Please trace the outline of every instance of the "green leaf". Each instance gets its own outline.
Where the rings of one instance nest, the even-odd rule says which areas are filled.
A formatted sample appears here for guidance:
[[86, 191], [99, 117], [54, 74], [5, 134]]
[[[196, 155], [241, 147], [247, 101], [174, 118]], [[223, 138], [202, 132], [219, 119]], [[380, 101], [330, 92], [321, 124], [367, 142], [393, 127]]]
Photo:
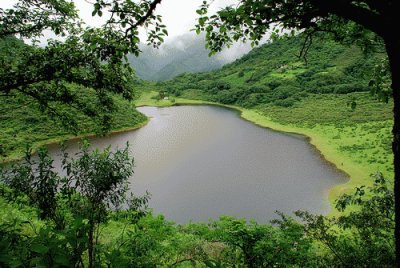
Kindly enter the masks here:
[[31, 249], [32, 251], [40, 254], [44, 254], [48, 252], [49, 250], [50, 249], [46, 246], [39, 244], [32, 244]]
[[65, 255], [57, 254], [54, 258], [54, 262], [57, 264], [65, 266], [68, 266], [69, 262], [68, 263], [68, 259]]

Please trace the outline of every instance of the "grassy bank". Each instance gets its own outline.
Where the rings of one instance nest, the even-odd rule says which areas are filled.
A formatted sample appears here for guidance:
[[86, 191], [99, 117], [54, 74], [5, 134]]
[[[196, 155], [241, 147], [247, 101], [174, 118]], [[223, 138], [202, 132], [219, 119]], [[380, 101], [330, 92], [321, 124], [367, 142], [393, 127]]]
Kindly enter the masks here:
[[[388, 178], [392, 178], [393, 171], [392, 167], [393, 159], [391, 154], [387, 155], [387, 150], [379, 147], [367, 146], [365, 142], [361, 141], [363, 137], [371, 142], [372, 145], [378, 143], [379, 137], [376, 135], [390, 133], [390, 122], [360, 124], [353, 126], [347, 126], [340, 129], [333, 125], [318, 125], [312, 128], [302, 127], [294, 125], [286, 125], [280, 124], [258, 111], [254, 110], [242, 109], [242, 117], [261, 126], [274, 129], [279, 131], [296, 133], [304, 135], [308, 137], [310, 142], [321, 154], [327, 161], [333, 164], [339, 169], [343, 171], [349, 175], [350, 179], [347, 183], [337, 186], [330, 190], [329, 198], [331, 203], [338, 198], [341, 194], [349, 192], [357, 186], [364, 185], [371, 185], [372, 181], [368, 179], [370, 175], [378, 171], [382, 172]], [[374, 128], [382, 126], [382, 129], [374, 133], [367, 131], [367, 127]], [[368, 156], [372, 155], [377, 161]]]
[[[364, 185], [371, 186], [370, 175], [378, 171], [383, 173], [386, 178], [393, 178], [393, 159], [390, 146], [391, 138], [391, 105], [377, 102], [364, 93], [354, 93], [349, 95], [337, 96], [326, 95], [309, 97], [294, 107], [287, 108], [281, 107], [260, 107], [256, 109], [248, 109], [236, 106], [226, 105], [205, 101], [182, 98], [172, 98], [157, 100], [158, 93], [154, 91], [147, 91], [142, 93], [139, 99], [135, 102], [137, 106], [154, 106], [163, 107], [175, 105], [194, 104], [210, 104], [237, 109], [241, 112], [242, 118], [260, 126], [280, 131], [301, 134], [307, 136], [310, 142], [321, 154], [325, 159], [347, 174], [351, 179], [346, 183], [335, 187], [328, 193], [331, 204], [342, 194], [353, 190], [357, 186]], [[348, 99], [356, 98], [358, 107], [354, 110], [346, 105]]]

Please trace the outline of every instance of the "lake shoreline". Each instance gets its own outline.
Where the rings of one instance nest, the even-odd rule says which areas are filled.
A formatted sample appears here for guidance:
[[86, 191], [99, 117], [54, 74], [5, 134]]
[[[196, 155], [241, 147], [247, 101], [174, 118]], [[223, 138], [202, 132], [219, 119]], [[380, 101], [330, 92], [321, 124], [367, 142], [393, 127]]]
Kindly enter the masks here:
[[[223, 214], [266, 222], [276, 218], [275, 210], [279, 210], [288, 215], [297, 210], [306, 210], [313, 213], [327, 215], [333, 209], [328, 199], [328, 189], [345, 181], [344, 176], [325, 162], [302, 136], [279, 132], [264, 128], [242, 119], [238, 110], [212, 105], [179, 105], [171, 107], [161, 108], [152, 106], [136, 108], [151, 119], [148, 125], [138, 130], [91, 140], [92, 148], [121, 148], [129, 140], [132, 156], [135, 160], [135, 175], [130, 179], [132, 192], [141, 195], [147, 190], [153, 194], [149, 205], [157, 213], [163, 214], [166, 218], [182, 224], [190, 220], [207, 222], [209, 218], [217, 219]], [[79, 152], [79, 141], [73, 141], [68, 144], [68, 154], [73, 155]], [[58, 146], [51, 146], [48, 151], [58, 164], [60, 159]]]
[[[335, 200], [343, 194], [353, 190], [353, 186], [359, 184], [363, 178], [367, 178], [371, 174], [365, 174], [360, 168], [345, 164], [347, 160], [345, 157], [333, 152], [332, 146], [329, 146], [322, 135], [318, 135], [318, 133], [313, 133], [312, 129], [302, 128], [290, 125], [284, 125], [272, 120], [272, 119], [260, 114], [256, 109], [248, 109], [237, 106], [218, 103], [208, 101], [184, 99], [185, 98], [175, 98], [171, 100], [157, 100], [147, 97], [138, 101], [136, 107], [150, 106], [159, 107], [165, 107], [187, 105], [213, 105], [238, 111], [241, 118], [258, 126], [279, 132], [299, 135], [303, 136], [316, 152], [320, 155], [323, 160], [345, 175], [348, 179], [348, 181], [342, 184], [336, 186], [329, 189], [329, 202], [331, 206], [331, 210], [328, 215], [333, 216], [338, 215], [338, 211], [334, 207]], [[143, 94], [153, 94], [156, 92], [146, 92]]]
[[[349, 186], [349, 182], [358, 182], [357, 178], [361, 177], [360, 172], [348, 165], [344, 166], [343, 162], [347, 160], [337, 154], [330, 153], [331, 150], [323, 140], [322, 134], [320, 137], [317, 133], [312, 133], [311, 129], [281, 124], [261, 114], [256, 109], [248, 109], [237, 106], [199, 100], [193, 100], [181, 98], [175, 98], [172, 100], [157, 100], [150, 98], [145, 99], [138, 99], [136, 107], [150, 106], [159, 107], [164, 107], [190, 105], [211, 105], [226, 108], [237, 111], [242, 119], [263, 128], [267, 128], [274, 131], [279, 132], [299, 135], [303, 136], [316, 152], [326, 162], [341, 172], [349, 178], [347, 182], [329, 189], [329, 202], [332, 207], [331, 211], [328, 215], [336, 215], [337, 213], [334, 207], [334, 202], [340, 195], [354, 188]], [[34, 144], [33, 151], [34, 153], [39, 147], [53, 145], [65, 140], [72, 141], [87, 138], [92, 138], [97, 136], [94, 132], [77, 136], [67, 135]], [[148, 124], [150, 117], [146, 120], [135, 126], [112, 130], [107, 136], [139, 129]], [[20, 159], [24, 156], [14, 156], [4, 160], [1, 163], [9, 163]], [[152, 94], [152, 92], [144, 92], [144, 94]]]
[[[55, 145], [61, 142], [66, 141], [74, 141], [89, 138], [100, 137], [94, 133], [86, 133], [88, 134], [72, 135], [65, 135], [57, 137], [51, 139], [38, 142], [33, 144], [31, 149], [33, 154], [37, 152], [40, 147], [47, 146]], [[147, 118], [146, 120], [140, 123], [130, 127], [117, 128], [109, 132], [105, 137], [117, 134], [131, 131], [139, 129], [147, 125], [151, 118]], [[2, 164], [6, 164], [14, 162], [20, 160], [24, 157], [23, 155], [15, 154], [0, 161], [0, 165]]]

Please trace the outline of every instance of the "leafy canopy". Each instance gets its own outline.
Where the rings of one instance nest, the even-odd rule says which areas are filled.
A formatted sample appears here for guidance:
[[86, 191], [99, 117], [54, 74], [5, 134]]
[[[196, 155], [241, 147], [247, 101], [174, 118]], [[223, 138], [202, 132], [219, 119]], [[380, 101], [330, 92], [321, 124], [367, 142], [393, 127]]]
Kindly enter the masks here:
[[267, 32], [275, 37], [280, 33], [294, 33], [305, 30], [309, 33], [320, 31], [330, 32], [337, 39], [352, 41], [359, 40], [372, 43], [378, 40], [371, 33], [371, 31], [382, 37], [388, 34], [387, 26], [394, 22], [396, 16], [391, 8], [395, 5], [392, 1], [352, 1], [346, 0], [334, 1], [312, 0], [293, 1], [277, 0], [241, 0], [237, 6], [231, 6], [221, 10], [214, 15], [208, 16], [208, 9], [211, 1], [205, 1], [197, 11], [200, 16], [196, 28], [197, 33], [205, 30], [209, 48], [213, 51], [220, 51], [224, 45], [230, 45], [232, 41], [243, 40], [250, 40], [256, 45]]
[[[147, 43], [157, 47], [163, 42], [163, 36], [168, 34], [160, 17], [152, 14], [160, 0], [135, 2], [118, 0], [101, 1], [97, 0], [93, 6], [93, 16], [107, 16], [104, 25], [98, 28], [86, 26], [80, 19], [72, 1], [20, 0], [12, 9], [0, 9], [0, 38], [3, 39], [13, 35], [23, 38], [33, 38], [33, 46], [21, 46], [14, 57], [3, 57], [0, 69], [0, 94], [8, 96], [13, 95], [17, 91], [29, 96], [39, 102], [43, 110], [62, 119], [68, 125], [73, 126], [74, 116], [64, 112], [57, 105], [64, 104], [88, 115], [101, 117], [104, 127], [104, 131], [108, 130], [111, 119], [109, 114], [114, 107], [110, 93], [117, 93], [129, 100], [133, 98], [134, 72], [127, 62], [126, 56], [128, 53], [139, 54], [139, 27], [145, 27], [147, 34]], [[95, 89], [99, 107], [92, 107], [86, 102], [80, 100], [79, 95], [68, 87], [70, 83]], [[49, 30], [59, 36], [64, 36], [64, 41], [50, 40], [44, 48], [37, 45], [38, 37], [42, 36], [45, 30]]]

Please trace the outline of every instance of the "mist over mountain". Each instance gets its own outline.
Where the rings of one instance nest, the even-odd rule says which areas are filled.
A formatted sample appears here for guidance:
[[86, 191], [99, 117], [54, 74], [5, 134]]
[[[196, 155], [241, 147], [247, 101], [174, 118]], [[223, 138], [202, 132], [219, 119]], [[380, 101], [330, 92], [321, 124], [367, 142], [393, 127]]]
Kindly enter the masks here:
[[128, 61], [136, 70], [137, 75], [142, 79], [146, 80], [161, 81], [168, 80], [182, 73], [193, 73], [211, 71], [222, 67], [224, 64], [229, 63], [251, 50], [250, 45], [241, 43], [234, 44], [231, 48], [225, 50], [218, 54], [211, 57], [208, 56], [209, 52], [205, 47], [204, 36], [200, 36], [193, 33], [189, 33], [168, 40], [158, 49], [144, 45], [141, 46], [142, 53], [137, 58], [133, 55], [128, 55]]

